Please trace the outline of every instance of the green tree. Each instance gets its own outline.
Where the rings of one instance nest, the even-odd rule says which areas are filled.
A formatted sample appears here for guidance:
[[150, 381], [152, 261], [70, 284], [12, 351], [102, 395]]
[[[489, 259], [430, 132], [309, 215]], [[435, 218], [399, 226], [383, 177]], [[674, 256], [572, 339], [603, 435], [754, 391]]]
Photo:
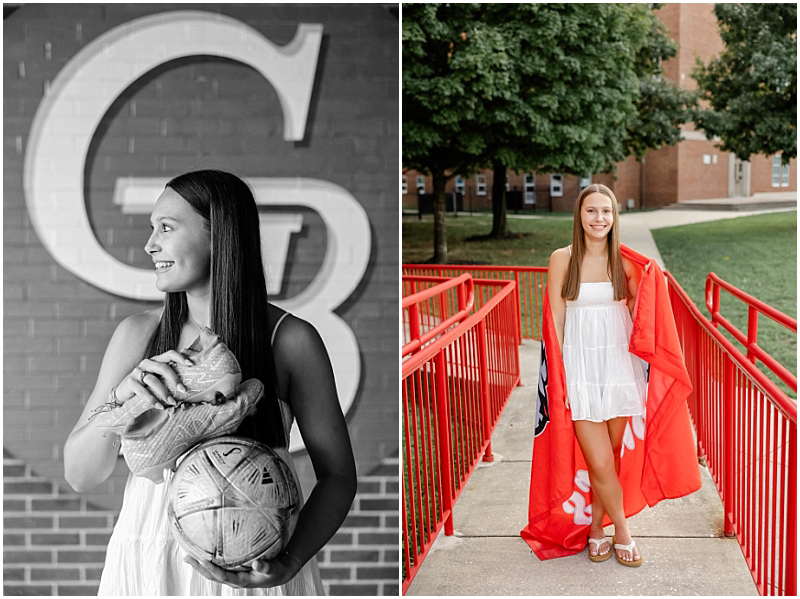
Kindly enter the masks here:
[[625, 156], [626, 125], [635, 115], [634, 100], [639, 92], [634, 60], [647, 38], [646, 5], [584, 4], [485, 4], [481, 16], [482, 21], [498, 29], [506, 43], [506, 51], [512, 61], [512, 93], [506, 97], [495, 97], [487, 106], [488, 117], [483, 134], [487, 144], [483, 164], [494, 169], [492, 237], [507, 236], [505, 189], [506, 170], [568, 173], [577, 175], [605, 171]]
[[726, 49], [706, 66], [699, 59], [692, 74], [698, 84], [703, 107], [696, 110], [694, 118], [696, 127], [705, 131], [707, 138], [720, 137], [722, 150], [733, 152], [740, 160], [748, 160], [752, 154], [771, 155], [781, 151], [784, 165], [796, 156], [797, 142], [796, 127], [797, 115], [797, 73], [796, 36], [797, 4], [716, 4], [714, 10], [719, 22], [720, 34]]
[[582, 175], [591, 172], [605, 172], [628, 155], [678, 139], [682, 96], [670, 84], [653, 79], [660, 71], [660, 60], [675, 54], [674, 46], [649, 6], [642, 4], [410, 4], [403, 7], [403, 166], [431, 174], [434, 182], [434, 262], [446, 262], [445, 185], [456, 173], [467, 177], [481, 167], [494, 168], [493, 205], [495, 216], [492, 236], [507, 235], [505, 216], [505, 170]]
[[487, 120], [486, 103], [496, 97], [511, 94], [511, 65], [498, 31], [479, 21], [480, 4], [409, 4], [403, 6], [402, 41], [402, 114], [403, 166], [432, 175], [434, 194], [434, 262], [445, 263], [447, 259], [445, 212], [445, 184], [457, 174], [469, 175], [474, 172], [485, 150], [486, 143], [481, 134], [481, 124]]
[[[520, 40], [512, 55], [524, 94], [507, 100], [496, 100], [490, 114], [496, 118], [490, 129], [489, 138], [493, 140], [488, 149], [494, 174], [493, 201], [493, 227], [490, 237], [508, 236], [504, 185], [506, 167], [516, 171], [559, 172], [576, 175], [607, 171], [630, 154], [642, 161], [645, 151], [680, 141], [680, 126], [688, 117], [693, 94], [679, 89], [671, 82], [661, 78], [661, 63], [677, 54], [677, 46], [653, 11], [659, 5], [549, 5], [488, 5], [486, 18], [505, 28], [504, 37]], [[565, 74], [568, 78], [566, 93], [570, 94], [571, 104], [560, 104], [562, 111], [543, 111], [536, 94], [553, 88]], [[599, 35], [592, 35], [592, 44], [580, 45], [572, 32], [585, 33], [590, 23], [601, 24]], [[543, 135], [542, 120], [548, 120], [550, 136]], [[577, 144], [573, 144], [576, 126], [581, 128]]]

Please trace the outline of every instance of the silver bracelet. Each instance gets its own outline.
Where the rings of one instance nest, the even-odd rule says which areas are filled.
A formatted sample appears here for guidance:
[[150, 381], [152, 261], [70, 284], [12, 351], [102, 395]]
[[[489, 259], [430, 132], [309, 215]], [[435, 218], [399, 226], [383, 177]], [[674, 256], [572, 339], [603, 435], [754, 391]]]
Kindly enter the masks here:
[[286, 555], [297, 563], [301, 570], [303, 566], [299, 559], [294, 556], [287, 551], [283, 551], [280, 555]]
[[99, 414], [109, 412], [124, 405], [124, 402], [119, 401], [116, 395], [116, 391], [117, 387], [113, 387], [110, 392], [109, 399], [106, 403], [94, 409], [91, 413], [88, 418], [90, 420]]
[[110, 394], [110, 398], [113, 402], [115, 406], [115, 407], [119, 407], [123, 405], [125, 403], [118, 400], [116, 393], [117, 387], [115, 386], [116, 387], [112, 387]]

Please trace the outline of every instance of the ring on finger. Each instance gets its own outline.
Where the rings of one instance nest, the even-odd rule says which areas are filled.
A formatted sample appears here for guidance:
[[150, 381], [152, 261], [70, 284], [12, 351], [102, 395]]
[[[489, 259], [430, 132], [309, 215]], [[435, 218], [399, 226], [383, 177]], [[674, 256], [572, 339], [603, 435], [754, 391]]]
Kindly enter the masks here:
[[151, 373], [144, 371], [143, 370], [139, 378], [142, 385], [144, 385], [144, 377]]

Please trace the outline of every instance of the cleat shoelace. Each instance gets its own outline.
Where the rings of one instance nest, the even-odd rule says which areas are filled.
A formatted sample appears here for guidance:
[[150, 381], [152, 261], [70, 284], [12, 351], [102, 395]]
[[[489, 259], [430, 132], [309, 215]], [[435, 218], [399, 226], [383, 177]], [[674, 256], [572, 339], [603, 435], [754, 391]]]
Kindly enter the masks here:
[[194, 362], [192, 366], [172, 364], [186, 390], [180, 392], [171, 382], [161, 379], [175, 400], [175, 404], [163, 404], [164, 410], [158, 410], [142, 399], [135, 397], [120, 405], [111, 401], [94, 410], [90, 418], [98, 418], [98, 427], [107, 434], [112, 432], [120, 435], [123, 455], [131, 470], [135, 475], [148, 477], [155, 482], [163, 481], [163, 468], [174, 468], [178, 458], [195, 445], [204, 440], [234, 432], [245, 417], [254, 411], [256, 403], [263, 395], [263, 384], [255, 378], [241, 384], [241, 369], [236, 359], [219, 337], [206, 327], [195, 343], [186, 352]]

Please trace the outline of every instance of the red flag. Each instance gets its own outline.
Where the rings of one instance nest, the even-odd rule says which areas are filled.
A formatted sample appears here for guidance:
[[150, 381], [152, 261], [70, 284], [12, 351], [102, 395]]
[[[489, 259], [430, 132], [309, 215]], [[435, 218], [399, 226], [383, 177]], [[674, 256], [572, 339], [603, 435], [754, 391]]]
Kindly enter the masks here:
[[[642, 271], [636, 299], [629, 351], [649, 363], [649, 375], [645, 417], [630, 417], [623, 439], [620, 473], [625, 514], [629, 517], [662, 500], [688, 495], [702, 486], [686, 399], [691, 391], [691, 383], [685, 366], [663, 274], [658, 264], [622, 245], [622, 254]], [[528, 525], [520, 533], [541, 560], [574, 554], [586, 547], [591, 516], [591, 495], [586, 463], [575, 436], [571, 416], [563, 402], [566, 386], [564, 369], [548, 298], [544, 303], [542, 345], [537, 407], [537, 417], [532, 464]], [[607, 515], [604, 524], [611, 524]]]

